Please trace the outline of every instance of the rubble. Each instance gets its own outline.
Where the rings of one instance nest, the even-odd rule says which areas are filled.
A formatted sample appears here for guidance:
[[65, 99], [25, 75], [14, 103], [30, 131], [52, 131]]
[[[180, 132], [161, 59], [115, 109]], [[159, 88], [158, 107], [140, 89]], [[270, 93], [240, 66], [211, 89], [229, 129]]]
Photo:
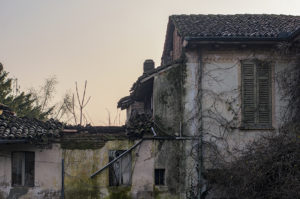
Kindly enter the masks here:
[[126, 135], [130, 138], [142, 138], [144, 134], [151, 133], [151, 127], [153, 127], [153, 121], [150, 115], [144, 114], [140, 114], [134, 113], [129, 120], [125, 127], [126, 133]]

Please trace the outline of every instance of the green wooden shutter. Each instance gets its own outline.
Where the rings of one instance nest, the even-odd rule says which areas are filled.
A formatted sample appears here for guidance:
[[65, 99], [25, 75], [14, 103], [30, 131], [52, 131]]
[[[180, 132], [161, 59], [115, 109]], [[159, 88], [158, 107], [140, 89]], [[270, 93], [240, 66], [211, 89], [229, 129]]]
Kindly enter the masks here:
[[257, 109], [258, 107], [257, 115], [257, 122], [260, 127], [270, 127], [271, 125], [271, 73], [271, 68], [269, 63], [265, 62], [259, 62], [257, 65], [256, 80], [257, 78]]
[[242, 113], [243, 124], [244, 126], [248, 126], [254, 124], [255, 124], [256, 118], [256, 97], [255, 76], [255, 64], [250, 62], [243, 62], [242, 65]]

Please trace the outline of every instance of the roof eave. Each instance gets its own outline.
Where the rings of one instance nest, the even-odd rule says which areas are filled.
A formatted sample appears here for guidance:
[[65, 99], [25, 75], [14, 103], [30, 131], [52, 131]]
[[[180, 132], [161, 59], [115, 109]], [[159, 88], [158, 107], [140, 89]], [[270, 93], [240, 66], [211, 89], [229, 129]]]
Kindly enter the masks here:
[[25, 143], [29, 142], [25, 139], [0, 139], [0, 144], [8, 144], [21, 143]]
[[205, 42], [209, 41], [224, 42], [276, 42], [289, 41], [290, 38], [280, 38], [262, 37], [254, 37], [256, 38], [250, 37], [184, 37], [185, 40], [190, 41], [196, 41], [201, 42], [201, 41]]

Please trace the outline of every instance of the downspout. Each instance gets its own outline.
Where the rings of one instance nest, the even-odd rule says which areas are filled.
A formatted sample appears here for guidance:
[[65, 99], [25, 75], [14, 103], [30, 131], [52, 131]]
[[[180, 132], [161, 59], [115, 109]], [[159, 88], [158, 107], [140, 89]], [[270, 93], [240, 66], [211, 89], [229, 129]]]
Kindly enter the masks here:
[[199, 65], [199, 69], [198, 67], [199, 73], [198, 87], [199, 105], [199, 136], [198, 143], [199, 141], [198, 156], [198, 179], [199, 191], [197, 195], [198, 195], [198, 199], [202, 199], [201, 195], [202, 193], [202, 174], [201, 176], [203, 169], [203, 113], [202, 109], [203, 109], [202, 105], [203, 101], [203, 97], [202, 80], [203, 71], [202, 60], [202, 55], [200, 50], [198, 59]]
[[61, 199], [64, 199], [65, 198], [64, 193], [64, 159], [62, 159], [62, 174], [61, 172], [62, 176], [62, 181], [61, 184], [62, 182], [61, 189]]

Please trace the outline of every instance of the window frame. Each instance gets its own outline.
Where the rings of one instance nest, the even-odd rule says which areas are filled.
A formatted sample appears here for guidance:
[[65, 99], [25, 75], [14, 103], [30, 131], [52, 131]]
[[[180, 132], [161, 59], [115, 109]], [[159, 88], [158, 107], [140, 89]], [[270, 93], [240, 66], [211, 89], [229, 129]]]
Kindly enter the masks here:
[[[248, 60], [241, 60], [241, 76], [240, 74], [241, 80], [241, 124], [240, 129], [249, 130], [274, 130], [273, 125], [273, 89], [273, 67], [271, 62], [255, 59], [250, 59], [252, 60], [246, 59]], [[250, 64], [254, 65], [254, 90], [255, 94], [254, 101], [255, 106], [254, 119], [255, 121], [252, 123], [247, 123], [245, 119], [245, 115], [244, 90], [244, 80], [245, 82], [244, 75], [244, 66], [248, 64]], [[259, 108], [260, 104], [258, 99], [259, 97], [259, 86], [258, 81], [260, 77], [258, 77], [258, 67], [264, 67], [262, 66], [267, 65], [269, 71], [268, 82], [269, 86], [268, 90], [269, 96], [268, 103], [269, 119], [269, 123], [260, 123], [258, 120]]]
[[[14, 187], [34, 187], [35, 185], [35, 152], [33, 151], [15, 151], [11, 152], [11, 186]], [[21, 184], [14, 182], [14, 176], [13, 171], [14, 173], [14, 166], [18, 163], [14, 163], [14, 154], [18, 154], [18, 153], [23, 155], [22, 160], [24, 160], [25, 161], [20, 164], [22, 164], [21, 179]], [[27, 169], [26, 165], [30, 162], [30, 155], [32, 158], [32, 169], [31, 167], [32, 173], [32, 180], [31, 178], [30, 182], [27, 182], [28, 179], [26, 179], [29, 172]]]
[[[127, 186], [131, 186], [132, 180], [132, 156], [131, 151], [124, 156], [119, 159], [111, 165], [109, 166], [108, 177], [109, 181], [109, 185], [110, 187]], [[122, 169], [124, 169], [123, 165], [124, 159], [125, 161], [127, 157], [130, 162], [128, 163], [130, 167], [131, 168], [127, 168], [130, 172], [130, 176], [128, 182], [121, 182], [124, 180], [122, 179], [125, 171]], [[118, 157], [127, 150], [109, 150], [108, 154], [109, 162]], [[116, 179], [114, 180], [112, 179], [118, 176], [113, 177], [113, 173], [111, 172], [115, 172], [114, 168], [113, 168], [115, 164], [119, 164], [118, 177], [120, 177], [120, 179]], [[118, 153], [120, 154], [112, 158], [111, 153]]]
[[[166, 172], [165, 168], [155, 168], [154, 171], [154, 182], [155, 186], [164, 186], [166, 185], [165, 180], [166, 180], [165, 176]], [[163, 177], [161, 179], [161, 173]], [[158, 179], [156, 178], [157, 176], [158, 174]], [[158, 184], [157, 182], [158, 180]]]

